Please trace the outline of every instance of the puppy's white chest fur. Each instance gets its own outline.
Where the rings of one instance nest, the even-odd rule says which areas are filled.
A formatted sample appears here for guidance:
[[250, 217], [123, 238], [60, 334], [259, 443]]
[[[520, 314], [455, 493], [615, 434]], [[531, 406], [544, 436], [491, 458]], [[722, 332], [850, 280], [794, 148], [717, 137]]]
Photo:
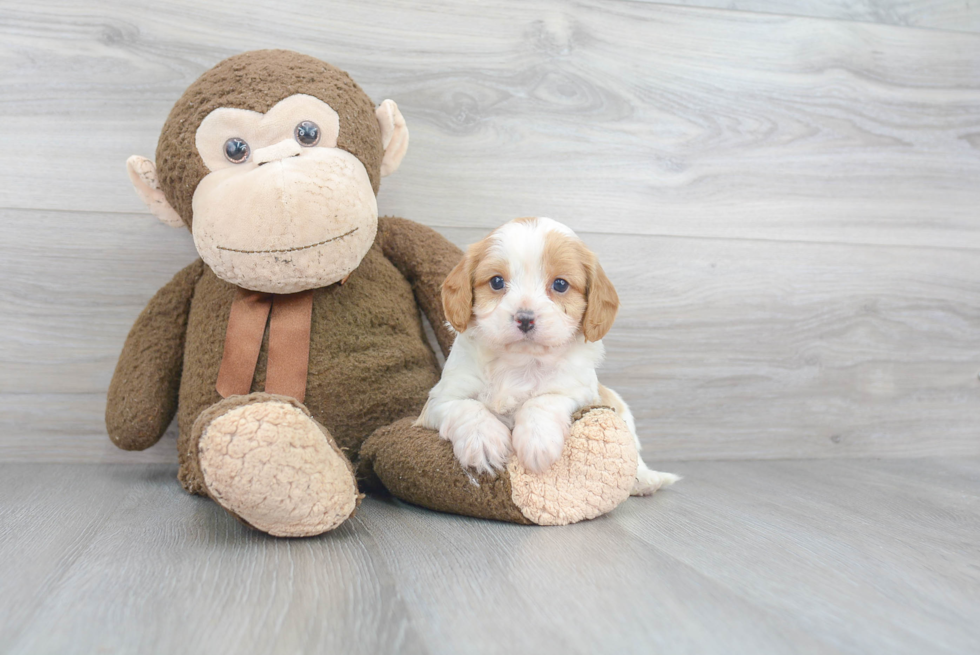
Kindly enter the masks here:
[[514, 427], [514, 413], [530, 398], [560, 389], [559, 378], [566, 373], [558, 361], [553, 361], [552, 357], [538, 357], [522, 354], [504, 354], [484, 363], [484, 374], [486, 385], [477, 398], [487, 406], [509, 429]]
[[458, 336], [447, 361], [442, 378], [430, 394], [430, 400], [420, 417], [420, 424], [439, 430], [441, 414], [436, 407], [448, 401], [470, 399], [479, 401], [509, 428], [514, 428], [515, 413], [530, 399], [546, 395], [558, 395], [568, 398], [575, 406], [573, 410], [595, 403], [598, 398], [598, 382], [595, 369], [603, 358], [604, 350], [601, 342], [587, 342], [580, 336], [565, 346], [550, 349], [536, 348], [532, 346], [501, 351], [488, 347], [471, 330]]

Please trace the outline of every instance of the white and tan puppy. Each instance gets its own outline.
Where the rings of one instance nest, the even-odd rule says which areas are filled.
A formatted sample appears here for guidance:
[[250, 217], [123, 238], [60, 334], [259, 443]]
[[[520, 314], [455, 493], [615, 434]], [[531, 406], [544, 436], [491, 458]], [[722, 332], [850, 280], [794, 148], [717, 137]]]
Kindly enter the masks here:
[[[485, 473], [503, 468], [512, 452], [528, 470], [544, 472], [560, 457], [575, 411], [594, 404], [614, 407], [636, 438], [634, 419], [620, 395], [598, 383], [595, 369], [605, 355], [601, 340], [613, 324], [619, 305], [618, 295], [593, 254], [570, 228], [549, 218], [522, 218], [509, 222], [469, 248], [463, 260], [452, 270], [441, 288], [446, 318], [457, 334], [439, 383], [434, 387], [416, 424], [433, 429], [452, 444], [459, 463]], [[633, 495], [647, 495], [677, 480], [677, 476], [650, 470], [640, 458]]]

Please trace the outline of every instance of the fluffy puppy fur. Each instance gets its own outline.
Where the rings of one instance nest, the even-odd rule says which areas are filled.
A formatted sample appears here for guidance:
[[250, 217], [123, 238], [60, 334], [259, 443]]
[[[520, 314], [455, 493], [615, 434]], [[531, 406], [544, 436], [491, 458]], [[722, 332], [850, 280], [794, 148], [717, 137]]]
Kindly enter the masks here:
[[[416, 424], [436, 430], [452, 444], [459, 463], [485, 473], [502, 469], [512, 452], [531, 471], [544, 472], [559, 458], [575, 411], [593, 404], [613, 407], [623, 418], [636, 440], [635, 424], [629, 408], [617, 393], [599, 384], [595, 370], [605, 354], [601, 340], [613, 324], [619, 305], [618, 294], [594, 255], [569, 227], [548, 218], [522, 218], [509, 222], [469, 248], [463, 260], [452, 270], [442, 286], [442, 298], [447, 321], [458, 333], [438, 384], [434, 387]], [[640, 458], [633, 495], [647, 495], [679, 479], [675, 475], [650, 470]]]

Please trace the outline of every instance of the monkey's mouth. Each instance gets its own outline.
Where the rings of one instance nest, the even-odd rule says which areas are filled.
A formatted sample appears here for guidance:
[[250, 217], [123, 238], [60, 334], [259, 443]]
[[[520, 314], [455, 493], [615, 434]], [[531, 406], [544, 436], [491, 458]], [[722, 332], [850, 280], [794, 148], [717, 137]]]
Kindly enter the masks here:
[[335, 241], [342, 239], [356, 232], [359, 228], [355, 228], [343, 234], [333, 237], [308, 245], [288, 248], [260, 250], [249, 250], [229, 248], [220, 245], [215, 247], [219, 250], [245, 254], [270, 254], [292, 252], [300, 251], [317, 247]]

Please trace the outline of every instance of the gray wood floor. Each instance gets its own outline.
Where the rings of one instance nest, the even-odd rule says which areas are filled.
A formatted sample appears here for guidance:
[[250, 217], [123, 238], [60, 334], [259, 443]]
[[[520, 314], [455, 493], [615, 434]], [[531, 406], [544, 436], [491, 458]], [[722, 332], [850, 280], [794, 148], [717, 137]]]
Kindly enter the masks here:
[[[0, 653], [606, 653], [978, 653], [980, 644], [980, 5], [975, 0], [498, 0], [218, 1], [38, 0], [0, 3], [0, 591]], [[313, 540], [281, 541], [244, 530], [208, 501], [186, 496], [176, 483], [174, 434], [144, 453], [123, 453], [108, 443], [103, 423], [106, 388], [124, 337], [150, 295], [195, 256], [189, 234], [157, 224], [135, 198], [123, 168], [129, 154], [152, 156], [161, 125], [176, 98], [201, 73], [231, 53], [269, 47], [296, 49], [348, 69], [374, 100], [396, 99], [412, 131], [411, 148], [398, 174], [383, 180], [379, 209], [431, 225], [462, 246], [516, 215], [547, 215], [572, 225], [598, 253], [624, 300], [600, 379], [623, 394], [635, 413], [648, 460], [688, 477], [652, 499], [631, 499], [606, 518], [562, 529], [528, 528], [446, 516], [372, 497], [342, 530]]]
[[354, 519], [334, 533], [306, 541], [274, 539], [241, 527], [209, 501], [186, 495], [175, 481], [175, 467], [162, 465], [0, 464], [0, 651], [13, 654], [120, 653], [446, 653], [980, 653], [980, 459], [920, 459], [671, 463], [686, 478], [673, 488], [646, 499], [631, 499], [607, 517], [565, 528], [531, 528], [437, 514], [384, 499], [368, 499]]

